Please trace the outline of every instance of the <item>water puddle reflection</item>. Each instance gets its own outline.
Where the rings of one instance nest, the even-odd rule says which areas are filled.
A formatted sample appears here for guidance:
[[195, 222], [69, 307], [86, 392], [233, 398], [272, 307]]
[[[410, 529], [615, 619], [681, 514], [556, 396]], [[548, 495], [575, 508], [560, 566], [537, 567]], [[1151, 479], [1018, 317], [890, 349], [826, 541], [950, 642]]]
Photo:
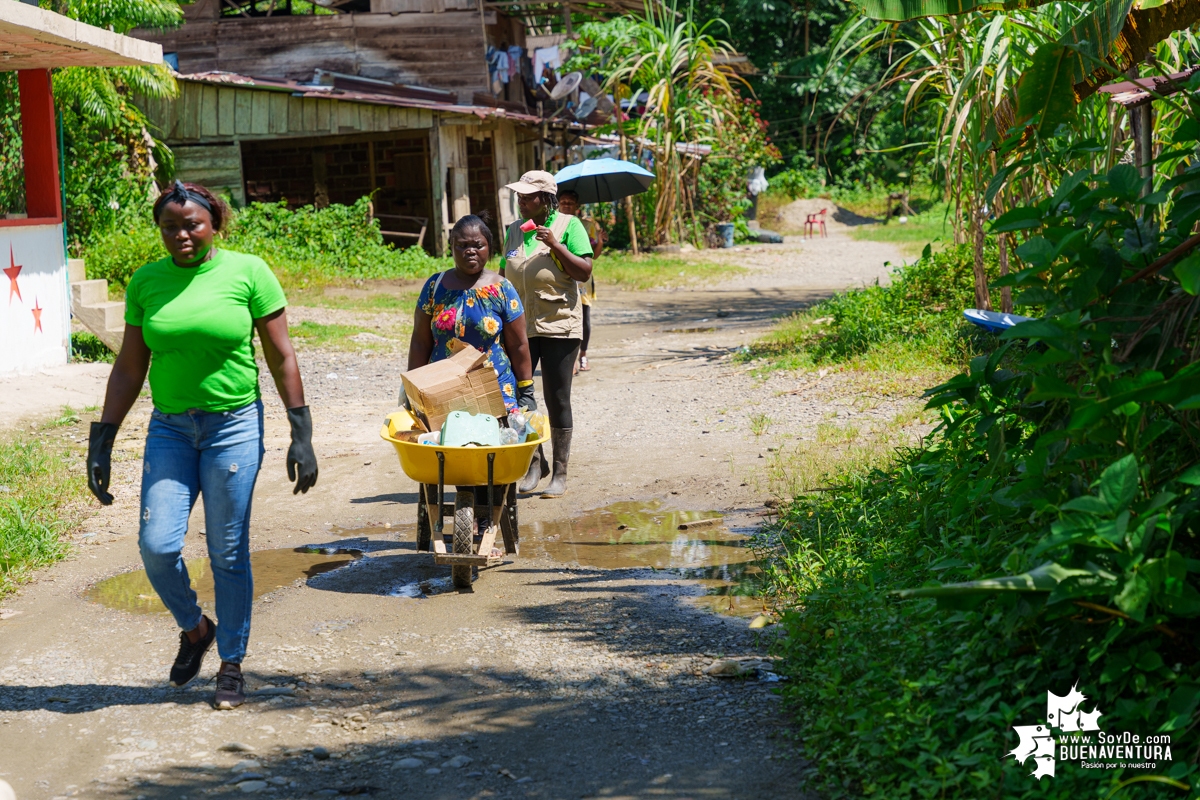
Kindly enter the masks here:
[[329, 526], [326, 532], [339, 537], [361, 537], [391, 534], [398, 535], [402, 541], [416, 536], [416, 523], [403, 523], [401, 524], [391, 524], [373, 525], [351, 528], [335, 525]]
[[755, 555], [746, 545], [749, 537], [743, 532], [729, 530], [719, 512], [671, 510], [654, 501], [617, 503], [575, 518], [548, 522], [523, 523], [522, 546], [556, 561], [603, 569], [648, 568], [671, 571], [695, 580], [707, 589], [707, 595], [695, 599], [698, 606], [716, 612], [738, 616], [754, 616], [763, 611], [763, 599], [757, 595], [761, 569], [754, 563]]
[[[298, 579], [308, 578], [343, 567], [361, 556], [358, 552], [343, 548], [323, 546], [287, 548], [251, 552], [251, 565], [254, 578], [254, 599], [290, 584]], [[85, 593], [87, 599], [110, 608], [141, 614], [166, 613], [166, 609], [152, 587], [144, 570], [135, 570], [98, 582]], [[186, 559], [187, 569], [201, 606], [211, 611], [214, 605], [213, 580], [208, 558]]]

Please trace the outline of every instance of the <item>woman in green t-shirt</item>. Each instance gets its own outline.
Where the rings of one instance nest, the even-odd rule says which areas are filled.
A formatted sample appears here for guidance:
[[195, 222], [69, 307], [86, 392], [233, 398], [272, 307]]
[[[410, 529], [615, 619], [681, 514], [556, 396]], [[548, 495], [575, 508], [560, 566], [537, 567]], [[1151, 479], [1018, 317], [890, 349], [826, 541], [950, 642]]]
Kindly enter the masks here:
[[[296, 481], [294, 492], [305, 492], [317, 482], [317, 465], [311, 442], [312, 423], [285, 315], [286, 300], [278, 281], [262, 259], [214, 247], [214, 238], [230, 214], [224, 203], [202, 186], [177, 182], [154, 203], [153, 214], [169, 256], [137, 269], [127, 286], [124, 339], [110, 376], [101, 421], [91, 425], [88, 460], [89, 488], [103, 504], [110, 504], [111, 451], [118, 429], [137, 397], [148, 374], [154, 406], [145, 444], [140, 510], [139, 545], [149, 580], [181, 629], [180, 647], [169, 677], [172, 686], [183, 686], [197, 676], [206, 653], [215, 639], [222, 661], [217, 677], [214, 706], [234, 709], [245, 701], [241, 667], [249, 634], [253, 586], [249, 553], [249, 526], [253, 491], [264, 453], [263, 416], [252, 337], [256, 330], [291, 426], [291, 444], [287, 458], [288, 479]], [[207, 544], [215, 587], [216, 623], [201, 612], [182, 554], [190, 513], [198, 495], [203, 497]]]

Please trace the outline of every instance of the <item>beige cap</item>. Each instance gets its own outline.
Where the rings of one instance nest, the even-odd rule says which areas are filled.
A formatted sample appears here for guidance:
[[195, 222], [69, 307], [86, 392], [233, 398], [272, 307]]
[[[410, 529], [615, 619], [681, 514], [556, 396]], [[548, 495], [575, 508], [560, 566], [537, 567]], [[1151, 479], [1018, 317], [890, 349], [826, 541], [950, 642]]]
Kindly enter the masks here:
[[518, 182], [507, 184], [506, 187], [520, 194], [532, 194], [540, 192], [547, 192], [557, 195], [557, 185], [554, 177], [549, 172], [534, 170], [523, 174]]

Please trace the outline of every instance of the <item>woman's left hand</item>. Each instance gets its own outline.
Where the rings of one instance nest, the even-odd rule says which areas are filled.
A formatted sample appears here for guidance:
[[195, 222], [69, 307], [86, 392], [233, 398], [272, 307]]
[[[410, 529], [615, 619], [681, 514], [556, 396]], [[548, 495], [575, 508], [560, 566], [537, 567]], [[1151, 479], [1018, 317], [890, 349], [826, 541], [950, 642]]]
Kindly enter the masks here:
[[557, 243], [557, 240], [550, 228], [543, 226], [537, 226], [535, 229], [535, 237], [538, 241], [550, 246], [552, 246]]
[[286, 458], [287, 473], [290, 481], [295, 481], [294, 493], [305, 493], [317, 482], [318, 470], [315, 454], [312, 444], [312, 421], [309, 406], [287, 409], [287, 416], [291, 429], [291, 444]]

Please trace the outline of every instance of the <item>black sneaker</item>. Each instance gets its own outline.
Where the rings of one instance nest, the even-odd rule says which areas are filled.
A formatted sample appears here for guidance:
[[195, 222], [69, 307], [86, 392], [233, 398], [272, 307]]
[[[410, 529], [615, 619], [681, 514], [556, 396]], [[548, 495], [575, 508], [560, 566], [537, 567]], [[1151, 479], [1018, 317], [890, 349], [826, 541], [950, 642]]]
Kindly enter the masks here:
[[181, 687], [193, 680], [200, 671], [204, 657], [215, 640], [216, 626], [214, 622], [206, 616], [202, 618], [207, 624], [208, 629], [205, 636], [193, 644], [184, 632], [180, 632], [180, 647], [176, 658], [170, 672], [169, 682], [172, 687]]
[[223, 663], [217, 675], [214, 707], [220, 710], [228, 710], [236, 708], [245, 702], [245, 684], [239, 664]]

